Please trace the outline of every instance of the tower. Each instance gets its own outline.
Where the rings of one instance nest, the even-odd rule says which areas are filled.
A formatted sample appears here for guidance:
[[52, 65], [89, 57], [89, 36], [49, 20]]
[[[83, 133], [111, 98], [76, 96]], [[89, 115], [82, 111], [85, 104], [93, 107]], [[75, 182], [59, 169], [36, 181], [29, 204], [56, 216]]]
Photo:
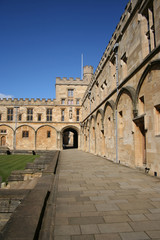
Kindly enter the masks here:
[[93, 77], [93, 67], [91, 66], [86, 65], [88, 66], [84, 66], [83, 71], [83, 79], [84, 83], [89, 84], [91, 81]]

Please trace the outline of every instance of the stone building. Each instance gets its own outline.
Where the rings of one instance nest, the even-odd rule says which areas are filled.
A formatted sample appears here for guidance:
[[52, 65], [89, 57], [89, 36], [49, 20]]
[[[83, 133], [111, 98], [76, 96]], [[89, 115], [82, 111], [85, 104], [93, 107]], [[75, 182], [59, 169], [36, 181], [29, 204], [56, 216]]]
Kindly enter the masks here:
[[98, 66], [94, 73], [91, 66], [84, 67], [84, 71], [83, 80], [70, 78], [56, 79], [56, 100], [24, 99], [4, 99], [0, 101], [0, 144], [11, 149], [26, 150], [40, 150], [61, 149], [70, 146], [99, 155], [118, 163], [147, 170], [152, 175], [160, 176], [160, 162], [159, 158], [160, 152], [160, 60], [160, 0], [131, 0], [127, 5], [123, 14], [100, 61]]
[[62, 147], [67, 145], [75, 147], [79, 147], [80, 141], [78, 137], [80, 130], [80, 121], [82, 121], [81, 114], [81, 104], [82, 98], [91, 79], [93, 74], [93, 68], [88, 66], [84, 67], [83, 80], [70, 78], [70, 79], [62, 78], [64, 79], [56, 78], [56, 99], [52, 100], [41, 99], [0, 99], [0, 142], [1, 148], [7, 147], [11, 150], [45, 150], [62, 149]]
[[103, 55], [82, 100], [82, 144], [82, 148], [86, 151], [106, 157], [107, 159], [133, 167], [146, 168], [154, 175], [160, 175], [160, 161], [159, 157], [160, 153], [160, 9], [160, 0], [146, 0], [142, 1], [132, 0], [126, 7], [125, 11], [121, 18]]

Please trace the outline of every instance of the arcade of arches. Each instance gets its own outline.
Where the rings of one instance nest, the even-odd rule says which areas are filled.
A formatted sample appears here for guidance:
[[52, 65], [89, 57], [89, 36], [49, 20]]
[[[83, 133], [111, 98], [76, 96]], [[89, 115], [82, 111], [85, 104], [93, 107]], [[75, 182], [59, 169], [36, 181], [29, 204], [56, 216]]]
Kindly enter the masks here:
[[[1, 146], [5, 146], [6, 144], [6, 137], [9, 133], [10, 137], [9, 139], [10, 141], [10, 149], [33, 150], [46, 150], [61, 149], [78, 148], [78, 130], [79, 129], [74, 126], [65, 127], [61, 130], [62, 134], [56, 130], [56, 128], [50, 125], [44, 125], [35, 130], [33, 126], [27, 125], [18, 126], [15, 132], [9, 125], [2, 125], [4, 124], [0, 125], [1, 139], [1, 143], [0, 141]], [[5, 133], [3, 133], [3, 129], [5, 129]], [[59, 138], [60, 135], [60, 140]]]
[[75, 78], [56, 78], [56, 99], [8, 99], [0, 99], [0, 142], [1, 148], [5, 147], [14, 150], [49, 150], [71, 148], [77, 148], [83, 151], [102, 156], [114, 162], [123, 164], [127, 166], [139, 168], [143, 170], [147, 169], [148, 173], [156, 176], [160, 176], [160, 80], [160, 23], [159, 19], [160, 5], [160, 1], [156, 0], [132, 0], [129, 1], [110, 41], [103, 54], [97, 67], [93, 73], [93, 66], [83, 66], [83, 79]]
[[[160, 89], [160, 62], [146, 67], [140, 79], [135, 88], [128, 85], [122, 87], [117, 96], [115, 95], [106, 101], [97, 109], [93, 110], [92, 114], [88, 114], [89, 116], [83, 122], [81, 129], [83, 138], [81, 141], [83, 150], [98, 155], [103, 156], [112, 161], [132, 167], [137, 167], [145, 170], [145, 168], [149, 169], [150, 174], [157, 176], [157, 172], [160, 172], [160, 165], [158, 157], [160, 146], [160, 103], [160, 96], [157, 89]], [[85, 101], [89, 101], [88, 97]]]

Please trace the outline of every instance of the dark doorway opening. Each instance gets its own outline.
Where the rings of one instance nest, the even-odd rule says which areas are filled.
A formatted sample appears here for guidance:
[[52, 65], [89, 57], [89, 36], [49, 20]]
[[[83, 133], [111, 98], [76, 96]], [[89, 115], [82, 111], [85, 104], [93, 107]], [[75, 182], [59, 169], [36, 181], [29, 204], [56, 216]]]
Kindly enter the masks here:
[[76, 130], [72, 128], [68, 128], [64, 130], [63, 133], [63, 149], [67, 149], [78, 148], [78, 134]]

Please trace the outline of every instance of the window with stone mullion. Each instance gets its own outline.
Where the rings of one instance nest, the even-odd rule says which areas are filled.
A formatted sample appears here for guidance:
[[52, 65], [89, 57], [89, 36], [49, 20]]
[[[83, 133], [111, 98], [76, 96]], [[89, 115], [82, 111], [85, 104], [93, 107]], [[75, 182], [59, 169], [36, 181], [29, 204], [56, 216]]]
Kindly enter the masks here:
[[52, 121], [52, 109], [47, 109], [47, 121]]
[[33, 109], [32, 108], [28, 108], [27, 111], [27, 121], [33, 121]]

